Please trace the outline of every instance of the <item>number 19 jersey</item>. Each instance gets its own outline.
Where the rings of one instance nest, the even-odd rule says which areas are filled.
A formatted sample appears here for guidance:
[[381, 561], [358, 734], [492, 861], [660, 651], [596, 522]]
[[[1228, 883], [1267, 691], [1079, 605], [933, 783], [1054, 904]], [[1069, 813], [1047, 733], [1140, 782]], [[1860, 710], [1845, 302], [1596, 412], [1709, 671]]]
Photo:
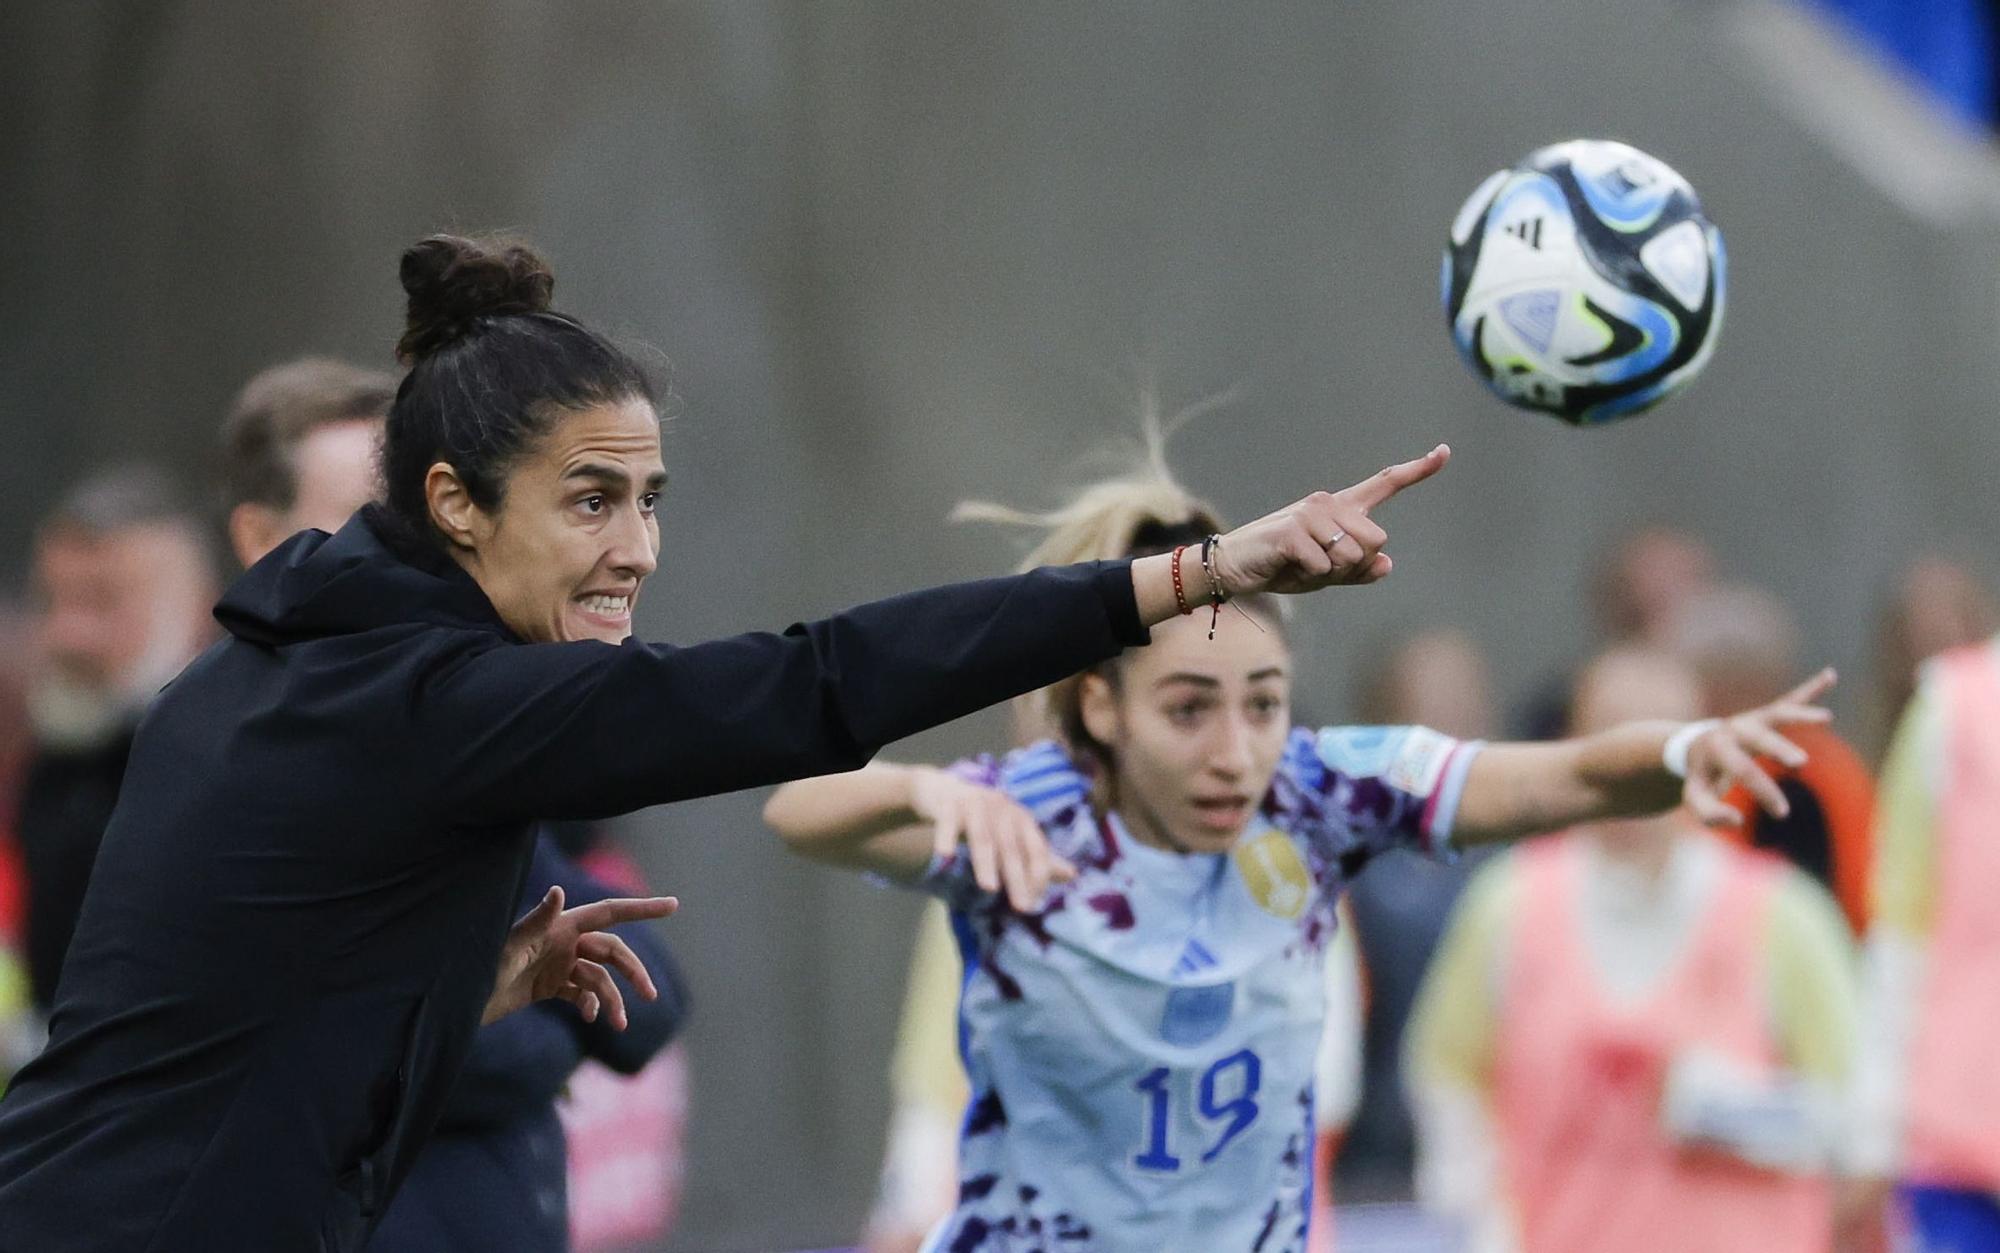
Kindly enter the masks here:
[[1180, 855], [1136, 842], [1115, 813], [1094, 813], [1086, 777], [1058, 744], [1044, 742], [1005, 756], [957, 763], [960, 775], [1003, 791], [1034, 814], [1055, 849], [1079, 868], [1075, 881], [1053, 888], [1040, 913], [1023, 916], [978, 890], [962, 855], [933, 864], [922, 885], [947, 900], [966, 967], [959, 1035], [972, 1095], [961, 1134], [959, 1204], [927, 1241], [925, 1253], [1109, 1253], [1120, 1250], [1273, 1253], [1303, 1249], [1312, 1182], [1314, 1069], [1324, 1017], [1322, 964], [1340, 890], [1374, 854], [1395, 846], [1436, 853], [1445, 849], [1466, 771], [1477, 748], [1420, 727], [1294, 730], [1260, 810], [1229, 853]]

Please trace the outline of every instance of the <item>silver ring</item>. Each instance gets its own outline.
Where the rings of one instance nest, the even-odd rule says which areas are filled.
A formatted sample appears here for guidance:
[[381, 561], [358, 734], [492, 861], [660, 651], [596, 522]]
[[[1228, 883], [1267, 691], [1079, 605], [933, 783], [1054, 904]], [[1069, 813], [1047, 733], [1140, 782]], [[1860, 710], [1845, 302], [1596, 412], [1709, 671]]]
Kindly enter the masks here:
[[1331, 538], [1326, 542], [1325, 547], [1330, 549], [1338, 545], [1346, 536], [1346, 532], [1337, 529]]

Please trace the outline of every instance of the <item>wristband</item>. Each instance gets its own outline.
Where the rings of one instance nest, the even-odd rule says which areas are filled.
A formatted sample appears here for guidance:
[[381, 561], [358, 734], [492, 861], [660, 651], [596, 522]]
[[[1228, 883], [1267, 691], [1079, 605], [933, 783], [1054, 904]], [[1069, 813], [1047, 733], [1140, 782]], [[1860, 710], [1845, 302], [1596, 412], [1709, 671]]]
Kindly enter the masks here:
[[1673, 733], [1665, 743], [1662, 753], [1662, 761], [1666, 770], [1677, 778], [1686, 779], [1689, 753], [1694, 742], [1721, 724], [1720, 719], [1708, 719], [1685, 724]]
[[1173, 550], [1170, 566], [1173, 592], [1178, 613], [1183, 616], [1192, 615], [1193, 607], [1186, 598], [1182, 573], [1182, 558], [1188, 547], [1182, 544]]
[[1200, 557], [1204, 572], [1209, 583], [1212, 614], [1208, 637], [1212, 642], [1219, 622], [1220, 609], [1228, 598], [1217, 572], [1214, 558], [1220, 543], [1220, 535], [1210, 534], [1203, 539], [1200, 549]]

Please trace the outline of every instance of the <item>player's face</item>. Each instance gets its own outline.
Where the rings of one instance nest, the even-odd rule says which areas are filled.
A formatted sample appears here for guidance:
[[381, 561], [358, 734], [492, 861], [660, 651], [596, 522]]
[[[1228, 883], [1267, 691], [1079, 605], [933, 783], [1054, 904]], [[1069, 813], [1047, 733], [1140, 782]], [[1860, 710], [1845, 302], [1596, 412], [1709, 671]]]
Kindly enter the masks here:
[[1290, 655], [1277, 626], [1226, 610], [1211, 642], [1207, 614], [1178, 618], [1154, 628], [1152, 646], [1134, 652], [1121, 664], [1115, 685], [1094, 680], [1084, 699], [1092, 733], [1112, 747], [1117, 762], [1116, 797], [1119, 812], [1138, 839], [1180, 852], [1226, 851], [1243, 832], [1268, 790], [1290, 729]]
[[665, 482], [657, 415], [643, 398], [568, 413], [508, 474], [503, 501], [493, 515], [475, 509], [476, 554], [473, 571], [502, 619], [529, 642], [592, 640], [617, 643], [628, 637], [641, 583], [656, 569], [660, 540], [654, 508]]

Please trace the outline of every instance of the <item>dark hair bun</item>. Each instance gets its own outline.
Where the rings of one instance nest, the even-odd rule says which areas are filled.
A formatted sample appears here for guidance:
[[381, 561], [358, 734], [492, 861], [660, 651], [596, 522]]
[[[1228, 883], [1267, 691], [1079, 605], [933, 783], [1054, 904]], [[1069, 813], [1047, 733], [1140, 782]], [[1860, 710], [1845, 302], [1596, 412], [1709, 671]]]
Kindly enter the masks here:
[[478, 240], [442, 234], [425, 238], [402, 253], [399, 278], [408, 298], [406, 329], [397, 346], [397, 357], [407, 363], [432, 354], [468, 334], [481, 318], [542, 312], [548, 308], [554, 284], [553, 272], [544, 258], [522, 243], [504, 240]]

